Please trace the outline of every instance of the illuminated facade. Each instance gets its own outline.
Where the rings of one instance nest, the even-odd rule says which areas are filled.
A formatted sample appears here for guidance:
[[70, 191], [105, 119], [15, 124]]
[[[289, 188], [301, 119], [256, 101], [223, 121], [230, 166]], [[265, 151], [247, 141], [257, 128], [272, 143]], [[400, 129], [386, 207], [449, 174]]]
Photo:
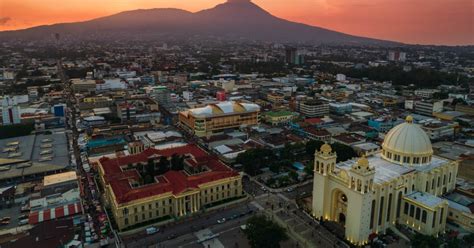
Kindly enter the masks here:
[[[222, 206], [226, 203], [243, 197], [241, 175], [194, 145], [163, 150], [149, 149], [137, 154], [113, 159], [103, 158], [99, 160], [98, 165], [100, 180], [106, 194], [106, 203], [110, 208], [119, 230], [126, 230], [145, 224], [158, 224], [193, 215], [208, 208]], [[143, 175], [148, 174], [139, 171], [154, 160], [156, 165], [161, 162], [164, 157], [169, 162], [173, 156], [182, 156], [184, 165], [183, 170], [170, 170], [153, 178], [151, 182], [143, 183]]]
[[221, 133], [226, 130], [238, 128], [242, 126], [251, 126], [260, 124], [260, 106], [252, 103], [241, 103], [229, 101], [230, 102], [222, 102], [217, 104], [207, 105], [206, 107], [190, 109], [179, 113], [179, 121], [180, 125], [190, 132], [199, 137], [206, 137]]
[[380, 232], [385, 232], [387, 228], [391, 227], [395, 228], [396, 223], [402, 224], [418, 232], [428, 235], [437, 235], [444, 232], [448, 211], [448, 202], [438, 196], [454, 190], [458, 168], [457, 162], [434, 156], [430, 140], [424, 131], [408, 117], [406, 122], [395, 127], [386, 135], [381, 151], [369, 157], [365, 157], [336, 164], [337, 156], [329, 145], [325, 144], [315, 154], [313, 200], [313, 216], [319, 219], [337, 222], [344, 226], [346, 239], [355, 244], [360, 245], [368, 243], [369, 235]]

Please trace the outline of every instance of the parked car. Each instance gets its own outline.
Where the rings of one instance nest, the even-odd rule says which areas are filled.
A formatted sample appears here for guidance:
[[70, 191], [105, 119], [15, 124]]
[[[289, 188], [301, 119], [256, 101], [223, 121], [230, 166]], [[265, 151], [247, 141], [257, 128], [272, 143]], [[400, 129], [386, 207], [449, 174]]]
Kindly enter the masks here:
[[220, 224], [224, 223], [226, 220], [226, 218], [223, 218], [216, 221], [218, 222], [216, 223]]
[[18, 224], [19, 226], [26, 225], [30, 222], [29, 221], [28, 219], [24, 219], [20, 220]]
[[11, 217], [2, 217], [4, 218], [0, 219], [0, 221], [10, 221], [11, 219]]

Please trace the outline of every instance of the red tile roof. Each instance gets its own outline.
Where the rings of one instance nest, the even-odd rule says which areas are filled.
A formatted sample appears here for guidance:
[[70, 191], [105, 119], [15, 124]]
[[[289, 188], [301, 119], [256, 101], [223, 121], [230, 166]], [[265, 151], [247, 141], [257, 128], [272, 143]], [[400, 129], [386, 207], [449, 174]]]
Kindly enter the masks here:
[[[238, 173], [222, 163], [215, 157], [210, 155], [195, 145], [188, 145], [186, 146], [162, 150], [150, 148], [139, 154], [111, 159], [104, 157], [99, 160], [104, 171], [104, 179], [106, 183], [110, 185], [118, 203], [121, 204], [143, 198], [166, 193], [178, 194], [190, 189], [197, 189], [199, 185], [227, 178], [238, 176]], [[140, 177], [139, 173], [135, 170], [122, 171], [121, 166], [137, 163], [146, 163], [150, 157], [157, 156], [161, 156], [170, 157], [175, 154], [178, 155], [191, 155], [192, 159], [187, 159], [188, 164], [192, 166], [201, 165], [206, 165], [209, 169], [209, 171], [194, 175], [188, 175], [182, 171], [169, 171], [162, 175], [155, 177], [157, 182], [139, 187], [133, 189], [129, 181], [131, 179], [139, 181]]]

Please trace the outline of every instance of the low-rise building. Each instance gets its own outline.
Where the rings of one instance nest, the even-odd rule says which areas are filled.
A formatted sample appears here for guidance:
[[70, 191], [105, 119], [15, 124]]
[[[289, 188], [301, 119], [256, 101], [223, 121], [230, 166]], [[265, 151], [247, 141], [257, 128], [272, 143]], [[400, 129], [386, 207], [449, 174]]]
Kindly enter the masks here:
[[[207, 208], [218, 207], [228, 202], [243, 197], [242, 184], [242, 179], [240, 174], [220, 162], [217, 158], [210, 156], [194, 144], [182, 147], [163, 150], [148, 149], [141, 153], [128, 156], [111, 159], [105, 157], [99, 160], [98, 169], [101, 183], [105, 189], [106, 203], [111, 209], [112, 215], [120, 230], [125, 230], [144, 223], [160, 222], [183, 218], [187, 216], [191, 216]], [[182, 169], [173, 168], [161, 174], [157, 173], [154, 177], [147, 172], [140, 170], [145, 166], [153, 162], [155, 170], [161, 170], [160, 164], [164, 161], [175, 165], [176, 157], [181, 161]], [[143, 177], [148, 174], [147, 178]]]
[[200, 137], [210, 136], [224, 132], [224, 131], [238, 128], [242, 126], [251, 126], [260, 124], [260, 106], [252, 103], [234, 102], [230, 101], [228, 102], [223, 102], [215, 104], [211, 104], [201, 108], [190, 109], [179, 113], [179, 119], [180, 125], [190, 132]]
[[279, 111], [275, 112], [268, 112], [264, 114], [265, 117], [265, 121], [273, 126], [288, 124], [290, 122], [294, 119], [296, 115], [292, 112], [290, 111]]

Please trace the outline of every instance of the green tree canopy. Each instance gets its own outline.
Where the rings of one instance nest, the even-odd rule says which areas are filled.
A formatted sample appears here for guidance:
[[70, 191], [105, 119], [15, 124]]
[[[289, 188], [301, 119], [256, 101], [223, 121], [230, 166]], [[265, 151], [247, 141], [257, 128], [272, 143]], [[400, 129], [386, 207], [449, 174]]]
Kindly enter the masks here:
[[247, 228], [244, 232], [247, 237], [252, 248], [276, 248], [280, 247], [280, 242], [284, 241], [288, 239], [285, 229], [263, 216], [255, 216], [250, 218], [247, 222]]

